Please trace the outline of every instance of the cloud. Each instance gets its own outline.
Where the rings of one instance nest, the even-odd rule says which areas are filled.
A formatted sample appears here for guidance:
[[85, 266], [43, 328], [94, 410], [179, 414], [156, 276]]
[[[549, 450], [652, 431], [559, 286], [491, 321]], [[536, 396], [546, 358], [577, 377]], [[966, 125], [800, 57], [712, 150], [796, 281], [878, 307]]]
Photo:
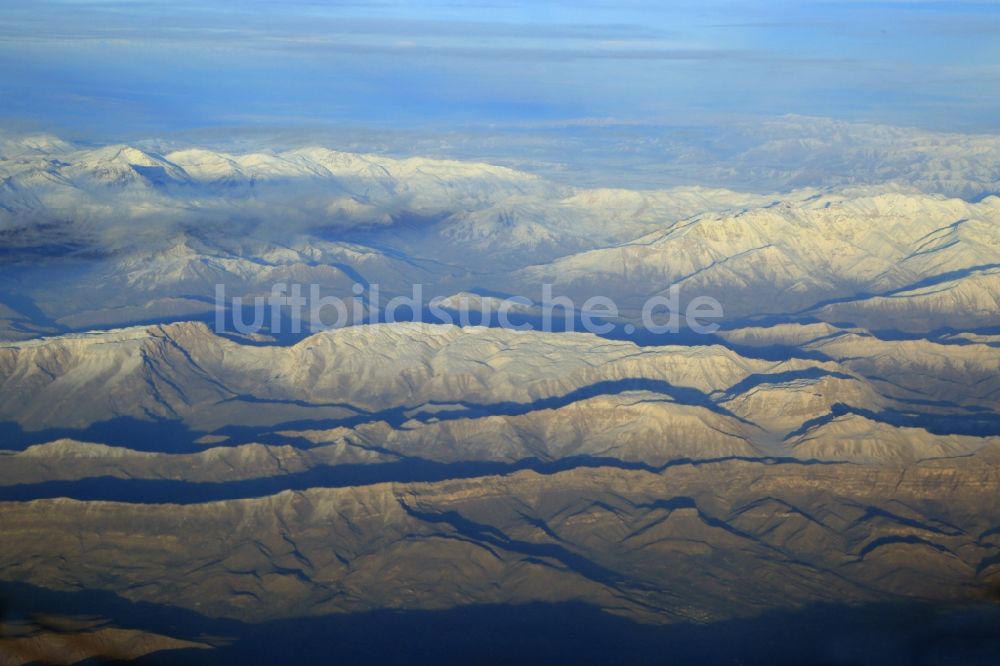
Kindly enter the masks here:
[[[994, 39], [999, 13], [991, 5], [968, 4], [706, 0], [700, 4], [633, 1], [535, 2], [250, 2], [7, 0], [0, 5], [1, 118], [35, 116], [72, 125], [86, 119], [119, 132], [123, 126], [144, 133], [229, 122], [238, 118], [296, 125], [309, 121], [396, 124], [474, 122], [555, 122], [580, 117], [673, 115], [682, 119], [729, 112], [772, 115], [791, 112], [965, 129], [996, 129], [1000, 114], [996, 68], [1000, 63], [1000, 42]], [[85, 102], [89, 98], [123, 100], [118, 110]], [[76, 102], [54, 103], [54, 89]]]
[[599, 41], [608, 40], [629, 41], [667, 38], [673, 32], [660, 27], [623, 22], [593, 21], [589, 22], [477, 19], [481, 12], [466, 10], [466, 15], [433, 18], [395, 15], [355, 16], [344, 13], [345, 9], [361, 9], [350, 5], [334, 5], [319, 13], [310, 5], [281, 3], [282, 12], [267, 11], [264, 6], [248, 3], [235, 10], [231, 5], [217, 2], [178, 8], [154, 2], [123, 3], [85, 2], [72, 3], [70, 10], [64, 2], [45, 1], [26, 3], [21, 0], [14, 0], [0, 12], [0, 36], [9, 41], [60, 42], [82, 42], [106, 40], [163, 40], [211, 46], [214, 41], [244, 42], [244, 46], [267, 45], [260, 40], [309, 42], [337, 36], [399, 38], [442, 38], [466, 41], [481, 40]]

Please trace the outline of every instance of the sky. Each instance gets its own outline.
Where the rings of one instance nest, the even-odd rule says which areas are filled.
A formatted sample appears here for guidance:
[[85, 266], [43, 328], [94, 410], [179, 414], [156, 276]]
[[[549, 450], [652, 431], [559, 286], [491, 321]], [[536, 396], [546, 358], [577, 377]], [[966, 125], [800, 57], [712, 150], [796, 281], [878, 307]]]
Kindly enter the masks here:
[[128, 138], [210, 128], [359, 126], [378, 128], [560, 127], [640, 123], [707, 124], [792, 113], [953, 131], [1000, 132], [1000, 2], [737, 1], [653, 2], [630, 0], [531, 2], [446, 0], [431, 2], [222, 1], [4, 0], [0, 6], [0, 121], [7, 126], [41, 128], [78, 138]]

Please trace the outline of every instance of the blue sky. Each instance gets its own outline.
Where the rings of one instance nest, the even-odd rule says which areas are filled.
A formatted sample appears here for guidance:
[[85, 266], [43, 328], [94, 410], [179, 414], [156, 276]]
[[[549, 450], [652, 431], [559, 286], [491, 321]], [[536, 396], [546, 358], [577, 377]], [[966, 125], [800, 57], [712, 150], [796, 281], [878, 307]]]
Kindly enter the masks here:
[[961, 131], [1000, 132], [1000, 2], [750, 2], [727, 0], [675, 3], [602, 0], [591, 2], [296, 2], [5, 0], [0, 7], [0, 117], [7, 123], [39, 126], [82, 136], [145, 136], [207, 127], [349, 125], [429, 129], [499, 125], [550, 127], [582, 122], [658, 122], [678, 125], [793, 113]]

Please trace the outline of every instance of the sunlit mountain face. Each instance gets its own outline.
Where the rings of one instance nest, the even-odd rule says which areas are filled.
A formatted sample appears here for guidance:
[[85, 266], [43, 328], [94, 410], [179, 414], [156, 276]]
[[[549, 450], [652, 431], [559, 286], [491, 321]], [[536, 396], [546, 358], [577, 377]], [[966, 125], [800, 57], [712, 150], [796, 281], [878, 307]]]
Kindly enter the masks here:
[[0, 665], [41, 663], [268, 664], [359, 663], [996, 664], [1000, 649], [1000, 92], [999, 12], [991, 3], [713, 3], [704, 6], [408, 3], [369, 5], [50, 2], [0, 6]]

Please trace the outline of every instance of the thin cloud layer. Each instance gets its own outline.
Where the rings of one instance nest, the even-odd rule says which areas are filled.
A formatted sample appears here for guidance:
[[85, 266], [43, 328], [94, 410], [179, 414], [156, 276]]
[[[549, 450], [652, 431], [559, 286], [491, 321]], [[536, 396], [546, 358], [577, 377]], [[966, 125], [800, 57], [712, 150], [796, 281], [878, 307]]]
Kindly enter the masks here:
[[[669, 118], [679, 123], [703, 120], [708, 113], [738, 118], [796, 113], [964, 131], [995, 131], [1000, 108], [1000, 46], [993, 37], [1000, 26], [1000, 10], [991, 3], [755, 3], [717, 0], [697, 7], [646, 2], [614, 3], [232, 3], [13, 1], [0, 8], [0, 115], [7, 123], [26, 118], [85, 137], [114, 139], [221, 125], [297, 126], [322, 123], [450, 129], [469, 122], [525, 123], [562, 122], [582, 117]], [[977, 65], [956, 77], [955, 67], [971, 62]]]

